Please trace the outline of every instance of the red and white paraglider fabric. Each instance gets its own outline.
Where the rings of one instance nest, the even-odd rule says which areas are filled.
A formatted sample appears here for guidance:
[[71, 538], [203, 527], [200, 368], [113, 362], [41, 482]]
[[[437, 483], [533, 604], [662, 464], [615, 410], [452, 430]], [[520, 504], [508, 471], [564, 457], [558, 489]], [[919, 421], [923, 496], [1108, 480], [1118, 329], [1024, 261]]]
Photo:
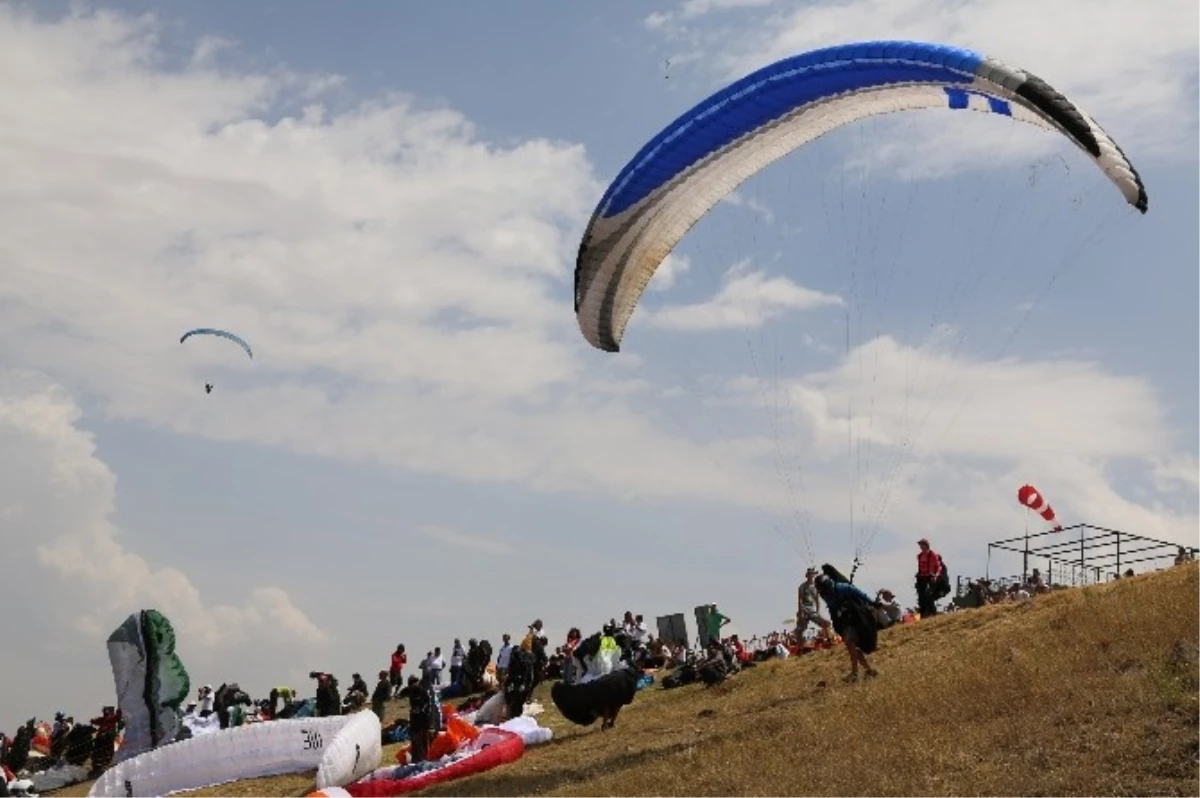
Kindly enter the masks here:
[[1058, 532], [1064, 528], [1057, 522], [1054, 510], [1045, 500], [1041, 492], [1032, 486], [1027, 484], [1021, 487], [1018, 492], [1018, 501], [1032, 511], [1036, 512], [1052, 526], [1053, 531]]

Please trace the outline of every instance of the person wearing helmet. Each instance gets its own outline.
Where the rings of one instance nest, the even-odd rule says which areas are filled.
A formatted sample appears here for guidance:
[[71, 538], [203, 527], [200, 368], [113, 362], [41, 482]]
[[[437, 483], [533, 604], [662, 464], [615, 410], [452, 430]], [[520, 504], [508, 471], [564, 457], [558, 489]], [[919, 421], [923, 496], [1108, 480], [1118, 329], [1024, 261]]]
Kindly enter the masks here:
[[868, 678], [877, 676], [878, 672], [869, 662], [867, 655], [874, 652], [877, 646], [877, 629], [873, 612], [874, 601], [860, 589], [847, 582], [834, 582], [826, 573], [815, 576], [814, 584], [829, 609], [834, 630], [842, 637], [850, 657], [851, 672], [843, 679], [848, 682], [857, 682], [860, 664]]

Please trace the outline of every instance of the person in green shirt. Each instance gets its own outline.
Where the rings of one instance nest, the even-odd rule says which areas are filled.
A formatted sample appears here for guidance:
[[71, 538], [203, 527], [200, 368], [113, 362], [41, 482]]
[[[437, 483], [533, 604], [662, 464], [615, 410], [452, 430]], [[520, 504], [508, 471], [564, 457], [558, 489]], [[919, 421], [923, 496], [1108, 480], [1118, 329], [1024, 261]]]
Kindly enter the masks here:
[[730, 622], [730, 619], [719, 612], [715, 603], [709, 604], [709, 611], [706, 621], [706, 634], [708, 641], [720, 641], [721, 637], [721, 629]]

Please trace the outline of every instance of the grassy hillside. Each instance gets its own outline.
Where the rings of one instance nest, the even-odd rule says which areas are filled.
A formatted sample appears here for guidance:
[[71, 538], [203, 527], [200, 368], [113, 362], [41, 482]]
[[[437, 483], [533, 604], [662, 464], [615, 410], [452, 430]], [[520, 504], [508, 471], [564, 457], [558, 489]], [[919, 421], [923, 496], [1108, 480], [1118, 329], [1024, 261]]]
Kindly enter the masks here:
[[[1198, 645], [1200, 581], [1195, 563], [1163, 572], [1085, 589], [1063, 591], [1028, 602], [961, 612], [884, 632], [874, 661], [882, 678], [849, 686], [840, 681], [848, 661], [843, 650], [766, 663], [710, 690], [696, 685], [665, 692], [656, 686], [640, 693], [612, 731], [570, 726], [555, 712], [545, 689], [539, 697], [548, 709], [538, 720], [554, 729], [557, 738], [506, 767], [430, 790], [430, 795], [861, 795], [1198, 795]], [[195, 793], [199, 795], [301, 795], [312, 786], [311, 774], [239, 782]], [[384, 750], [389, 762], [396, 747]]]

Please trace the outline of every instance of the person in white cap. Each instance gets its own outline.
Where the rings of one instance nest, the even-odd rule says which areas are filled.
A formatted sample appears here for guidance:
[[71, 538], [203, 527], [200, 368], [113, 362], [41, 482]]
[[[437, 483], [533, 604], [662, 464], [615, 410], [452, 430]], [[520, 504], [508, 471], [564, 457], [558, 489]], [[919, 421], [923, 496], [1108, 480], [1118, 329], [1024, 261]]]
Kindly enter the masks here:
[[795, 634], [797, 642], [802, 641], [805, 632], [810, 622], [825, 631], [830, 622], [821, 617], [820, 612], [821, 603], [819, 593], [814, 582], [817, 572], [815, 568], [809, 567], [805, 574], [805, 580], [798, 589], [798, 599]]

